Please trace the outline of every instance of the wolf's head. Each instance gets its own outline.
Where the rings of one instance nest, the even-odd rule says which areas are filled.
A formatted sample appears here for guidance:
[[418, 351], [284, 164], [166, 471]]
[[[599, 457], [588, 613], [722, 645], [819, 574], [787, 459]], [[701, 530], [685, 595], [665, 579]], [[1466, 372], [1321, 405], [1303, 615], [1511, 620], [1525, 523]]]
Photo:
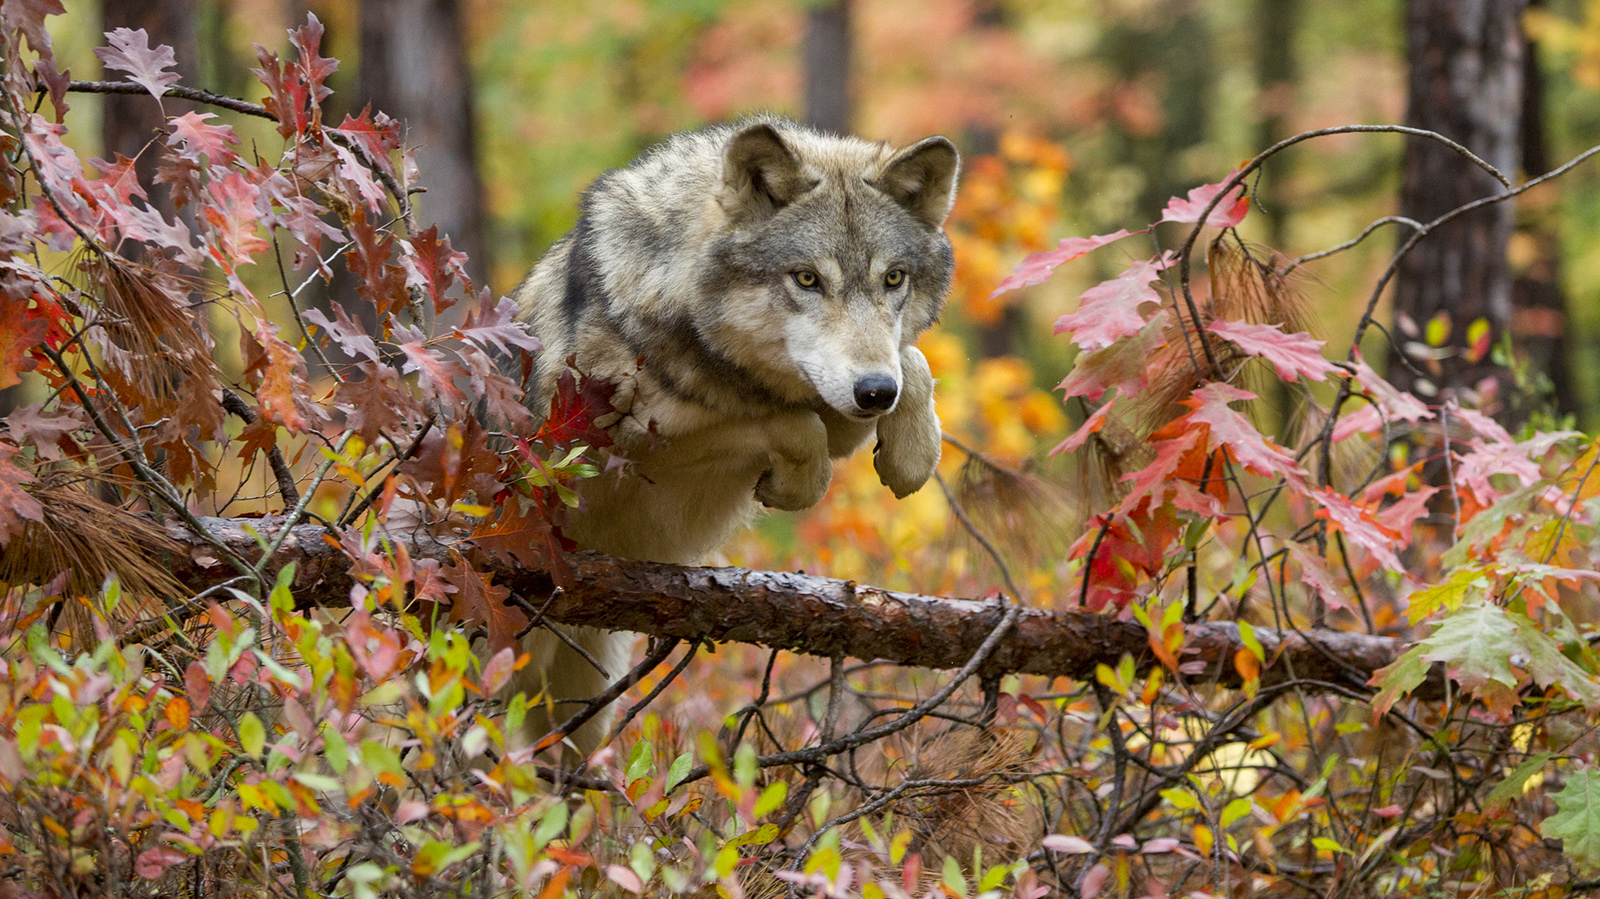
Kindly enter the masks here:
[[768, 378], [798, 384], [841, 414], [868, 420], [893, 410], [901, 390], [900, 352], [936, 319], [950, 285], [954, 258], [942, 224], [953, 202], [959, 165], [957, 149], [944, 137], [930, 137], [902, 150], [854, 139], [832, 137], [783, 122], [757, 122], [732, 133], [725, 145], [718, 205], [727, 227], [712, 245], [706, 277], [725, 301], [718, 315], [719, 345], [740, 347], [741, 362]]

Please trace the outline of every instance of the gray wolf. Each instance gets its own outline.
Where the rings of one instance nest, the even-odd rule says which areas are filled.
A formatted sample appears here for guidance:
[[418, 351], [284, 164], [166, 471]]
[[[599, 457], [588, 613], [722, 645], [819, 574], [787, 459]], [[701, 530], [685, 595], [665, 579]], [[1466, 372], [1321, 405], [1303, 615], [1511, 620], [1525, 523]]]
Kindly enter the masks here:
[[[513, 295], [541, 342], [530, 405], [544, 410], [569, 359], [580, 372], [616, 384], [615, 413], [600, 422], [615, 444], [597, 453], [607, 473], [578, 484], [583, 503], [563, 530], [583, 548], [649, 561], [695, 565], [751, 519], [760, 506], [797, 511], [816, 504], [828, 489], [833, 465], [875, 436], [874, 464], [882, 482], [901, 498], [925, 484], [940, 456], [941, 436], [928, 364], [912, 342], [936, 320], [950, 285], [954, 258], [942, 225], [954, 199], [960, 159], [950, 140], [934, 136], [902, 149], [854, 138], [829, 136], [781, 119], [765, 118], [675, 136], [629, 165], [600, 177], [585, 194], [577, 227], [551, 248]], [[549, 634], [537, 629], [526, 638], [532, 661], [507, 688], [562, 698], [593, 697], [607, 679]], [[614, 678], [628, 670], [630, 636], [578, 629], [573, 635]], [[591, 750], [608, 725], [601, 715], [575, 737], [580, 750]]]

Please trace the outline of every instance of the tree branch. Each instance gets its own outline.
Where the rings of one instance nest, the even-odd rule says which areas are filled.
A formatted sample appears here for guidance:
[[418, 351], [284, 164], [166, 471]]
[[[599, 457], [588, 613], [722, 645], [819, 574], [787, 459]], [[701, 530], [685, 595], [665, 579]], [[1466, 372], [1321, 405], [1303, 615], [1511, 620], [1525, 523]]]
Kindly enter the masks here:
[[[662, 638], [743, 642], [823, 657], [846, 656], [937, 669], [962, 668], [996, 627], [1006, 610], [991, 603], [899, 592], [818, 576], [737, 568], [688, 567], [636, 561], [583, 552], [568, 555], [576, 583], [544, 605], [544, 615], [554, 622], [636, 632]], [[1100, 613], [1022, 609], [1010, 634], [981, 667], [980, 675], [1016, 673], [1089, 679], [1099, 664], [1115, 665], [1130, 653], [1144, 670], [1156, 664], [1144, 627]], [[1339, 689], [1367, 691], [1371, 674], [1399, 657], [1410, 644], [1398, 639], [1329, 630], [1283, 631], [1257, 627], [1255, 634], [1268, 656], [1260, 674], [1263, 688], [1294, 679], [1323, 682]], [[286, 537], [269, 570], [295, 562], [294, 596], [301, 606], [347, 607], [352, 583], [349, 560], [318, 525], [298, 525]], [[1239, 685], [1232, 658], [1244, 646], [1235, 623], [1202, 622], [1188, 625], [1188, 641], [1179, 657], [1191, 684]], [[171, 560], [174, 576], [196, 592], [232, 576], [232, 569], [220, 563], [212, 546], [180, 524], [170, 524], [168, 534], [188, 549], [185, 557]], [[254, 531], [272, 531], [272, 519], [200, 519], [212, 537], [250, 559], [259, 557]], [[520, 595], [546, 597], [556, 591], [549, 575], [485, 558], [477, 564], [499, 584]], [[448, 562], [450, 553], [464, 548], [421, 535], [401, 538], [411, 556]], [[1442, 671], [1436, 668], [1412, 696], [1429, 700], [1444, 696]], [[141, 623], [127, 630], [147, 633]]]

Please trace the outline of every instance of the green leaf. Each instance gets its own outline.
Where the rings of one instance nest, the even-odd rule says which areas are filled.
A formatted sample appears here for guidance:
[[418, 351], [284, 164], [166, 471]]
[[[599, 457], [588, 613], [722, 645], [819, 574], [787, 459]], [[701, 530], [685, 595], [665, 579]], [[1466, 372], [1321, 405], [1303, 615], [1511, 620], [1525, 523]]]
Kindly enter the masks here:
[[691, 752], [684, 752], [674, 759], [669, 769], [666, 786], [666, 790], [669, 791], [682, 782], [693, 767], [693, 757]]
[[349, 746], [335, 726], [324, 724], [322, 731], [324, 742], [324, 756], [334, 772], [342, 776], [348, 768]]
[[1562, 790], [1553, 795], [1559, 810], [1543, 821], [1540, 826], [1541, 836], [1562, 840], [1564, 853], [1586, 869], [1600, 868], [1600, 771], [1573, 771]]
[[1456, 569], [1445, 582], [1414, 591], [1408, 598], [1407, 616], [1410, 623], [1415, 624], [1428, 617], [1441, 608], [1453, 611], [1460, 608], [1469, 598], [1486, 597], [1492, 584], [1480, 566]]
[[1495, 693], [1504, 698], [1519, 685], [1521, 668], [1540, 686], [1558, 685], [1592, 712], [1600, 711], [1600, 685], [1587, 671], [1563, 654], [1560, 645], [1521, 613], [1515, 613], [1478, 598], [1471, 598], [1454, 614], [1442, 619], [1433, 634], [1409, 650], [1395, 663], [1378, 672], [1374, 680], [1383, 687], [1373, 703], [1381, 715], [1397, 698], [1422, 682], [1430, 662], [1444, 662], [1450, 676], [1483, 699]]
[[1315, 837], [1312, 842], [1315, 848], [1337, 854], [1354, 854], [1335, 840], [1327, 837]]
[[1493, 805], [1509, 801], [1521, 795], [1528, 780], [1555, 756], [1548, 752], [1534, 755], [1523, 762], [1492, 791], [1489, 797], [1489, 804]]
[[565, 830], [569, 817], [566, 805], [558, 802], [549, 807], [534, 832], [534, 844], [541, 848]]
[[1421, 658], [1421, 645], [1411, 648], [1393, 663], [1375, 672], [1371, 682], [1381, 688], [1373, 700], [1374, 713], [1380, 716], [1387, 712], [1400, 697], [1411, 692], [1425, 680], [1430, 665]]
[[777, 824], [769, 822], [759, 828], [747, 832], [730, 840], [725, 844], [725, 848], [735, 848], [747, 845], [766, 845], [777, 839], [779, 835], [779, 828]]
[[1267, 658], [1263, 647], [1255, 633], [1255, 628], [1247, 621], [1239, 619], [1238, 624], [1241, 642], [1250, 650], [1257, 660], [1264, 663]]
[[1425, 326], [1424, 338], [1428, 346], [1435, 348], [1442, 347], [1449, 338], [1451, 331], [1451, 321], [1448, 313], [1440, 312], [1429, 319]]
[[264, 745], [265, 735], [265, 729], [259, 718], [253, 712], [245, 711], [238, 720], [238, 733], [241, 747], [251, 756], [260, 756]]
[[961, 896], [965, 896], [967, 884], [965, 876], [958, 862], [951, 856], [945, 856], [942, 870], [941, 885]]
[[1221, 827], [1225, 829], [1250, 812], [1251, 806], [1251, 799], [1240, 797], [1230, 802], [1223, 810], [1220, 817]]
[[775, 781], [765, 788], [756, 802], [753, 809], [753, 814], [758, 818], [766, 816], [780, 807], [787, 795], [788, 789], [787, 783], [782, 781]]

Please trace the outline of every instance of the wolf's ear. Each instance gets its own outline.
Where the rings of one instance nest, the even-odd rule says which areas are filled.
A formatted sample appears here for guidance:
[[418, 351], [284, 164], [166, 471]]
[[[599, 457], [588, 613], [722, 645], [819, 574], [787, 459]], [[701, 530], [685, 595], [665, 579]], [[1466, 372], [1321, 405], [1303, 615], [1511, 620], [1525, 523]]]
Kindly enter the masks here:
[[726, 151], [723, 166], [724, 186], [722, 204], [730, 216], [768, 213], [788, 205], [811, 188], [812, 184], [803, 177], [799, 160], [771, 124], [762, 123], [746, 127], [733, 136]]
[[882, 175], [873, 183], [920, 220], [932, 226], [941, 225], [952, 207], [960, 164], [959, 155], [954, 145], [943, 136], [932, 136], [900, 151], [887, 165]]

